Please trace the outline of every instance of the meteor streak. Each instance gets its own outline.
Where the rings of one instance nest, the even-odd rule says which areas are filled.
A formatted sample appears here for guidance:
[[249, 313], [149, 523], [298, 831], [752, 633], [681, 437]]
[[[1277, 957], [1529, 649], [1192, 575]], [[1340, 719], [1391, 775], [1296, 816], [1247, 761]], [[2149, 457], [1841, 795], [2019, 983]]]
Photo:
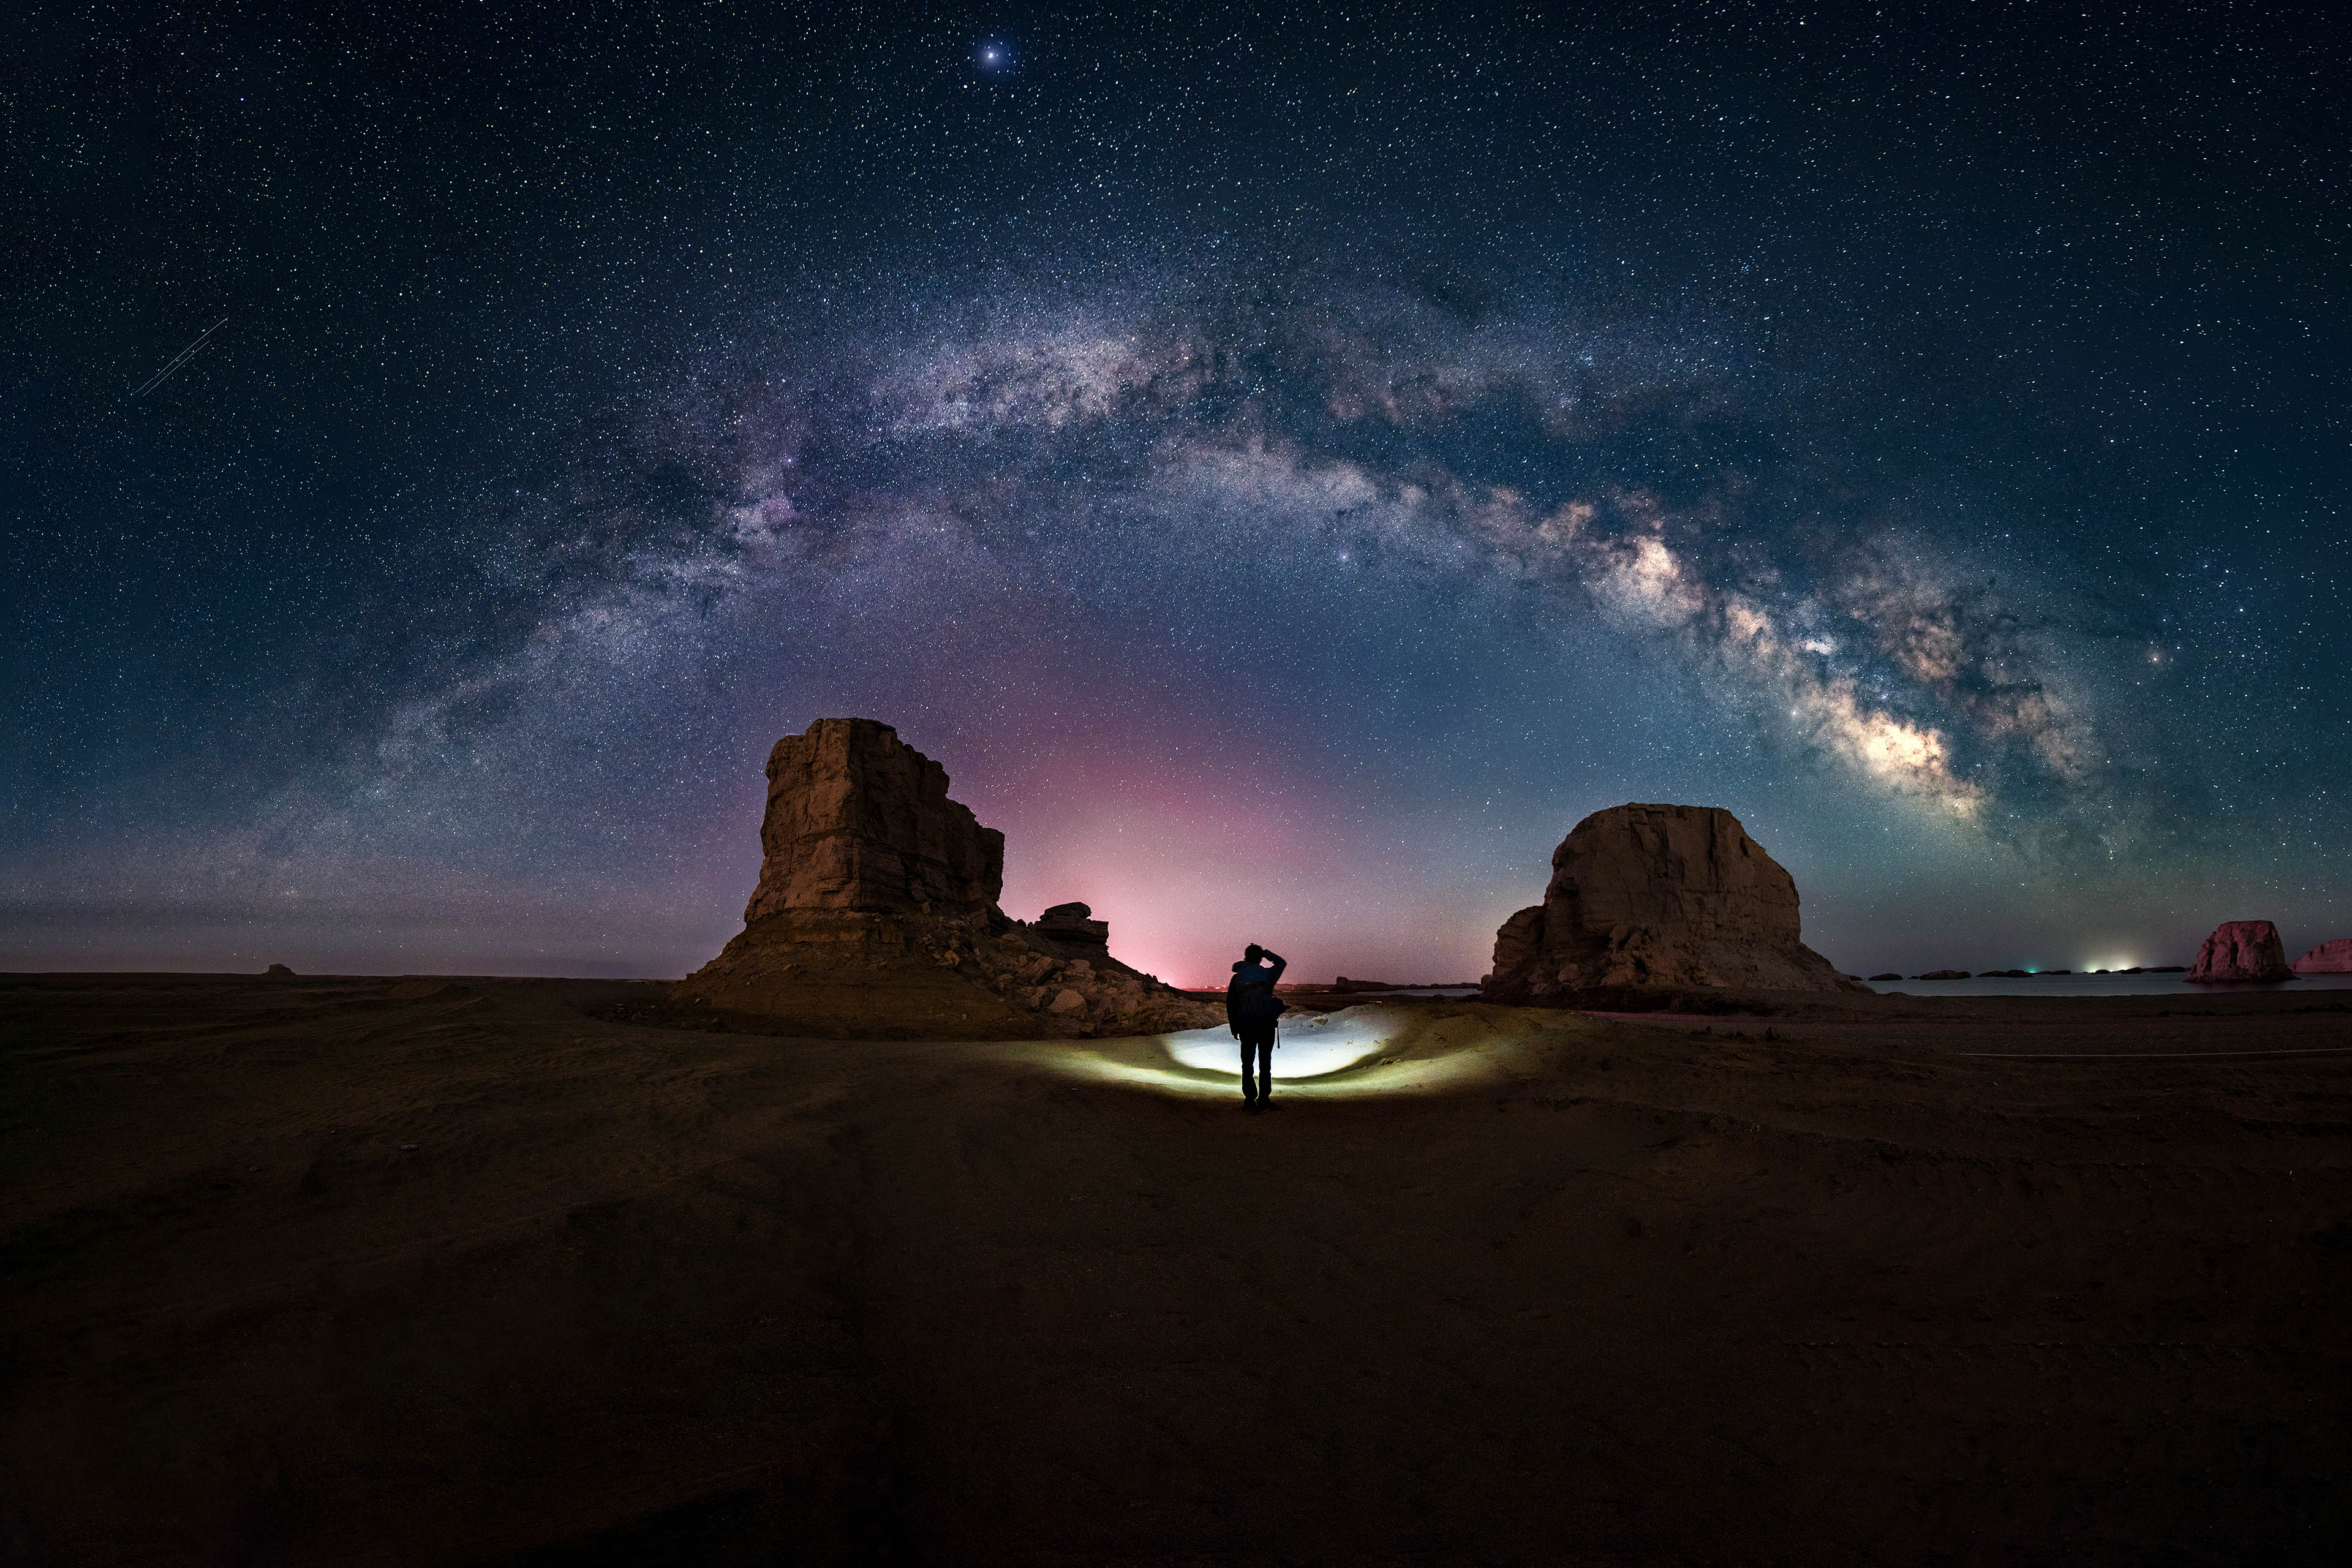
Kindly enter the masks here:
[[230, 318], [225, 317], [207, 329], [131, 395], [131, 399], [142, 397], [155, 388], [199, 352], [208, 340]]

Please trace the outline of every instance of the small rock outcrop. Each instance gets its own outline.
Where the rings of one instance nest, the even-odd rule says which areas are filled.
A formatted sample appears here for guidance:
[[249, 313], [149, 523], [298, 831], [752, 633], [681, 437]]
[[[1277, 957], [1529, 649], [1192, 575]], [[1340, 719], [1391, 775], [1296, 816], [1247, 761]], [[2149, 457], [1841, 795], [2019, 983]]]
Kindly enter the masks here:
[[2293, 962], [2291, 968], [2298, 974], [2352, 973], [2352, 937], [2326, 941]]
[[745, 929], [709, 964], [671, 989], [674, 1003], [720, 1012], [779, 1032], [850, 1038], [1016, 1038], [1155, 1033], [1221, 1022], [1222, 1010], [1192, 999], [1110, 957], [1108, 927], [1084, 904], [1057, 904], [1033, 925], [1013, 921], [1000, 909], [1004, 837], [949, 796], [946, 770], [900, 740], [892, 727], [866, 719], [826, 719], [777, 742], [769, 759], [761, 878], [745, 910]]
[[1935, 981], [1967, 979], [1973, 977], [1970, 973], [1949, 968], [1924, 973], [1912, 978], [1919, 980]]
[[1577, 825], [1555, 851], [1544, 902], [1513, 914], [1497, 931], [1493, 971], [1483, 983], [1488, 999], [1515, 1003], [1571, 1002], [1598, 990], [1696, 987], [1751, 990], [1864, 991], [1800, 941], [1799, 897], [1792, 878], [1755, 842], [1729, 812], [1712, 807], [1631, 804], [1594, 813]]
[[2185, 978], [2188, 983], [2270, 983], [2291, 979], [2294, 973], [2287, 964], [2279, 933], [2272, 921], [2256, 920], [2222, 922], [2205, 941]]
[[297, 973], [283, 963], [272, 963], [265, 971], [265, 978], [295, 978]]
[[1050, 907], [1024, 929], [1034, 942], [1069, 957], [1099, 960], [1108, 960], [1108, 922], [1092, 920], [1090, 907], [1083, 902], [1071, 902]]

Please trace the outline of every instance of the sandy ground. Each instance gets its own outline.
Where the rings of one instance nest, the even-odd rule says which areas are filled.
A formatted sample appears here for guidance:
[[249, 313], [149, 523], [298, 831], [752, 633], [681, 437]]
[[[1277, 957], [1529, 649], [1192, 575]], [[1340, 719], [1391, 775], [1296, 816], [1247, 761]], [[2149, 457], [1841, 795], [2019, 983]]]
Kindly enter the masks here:
[[1143, 1046], [812, 1043], [628, 1025], [584, 1013], [643, 993], [608, 982], [0, 978], [1, 1552], [17, 1563], [2340, 1563], [2352, 1544], [2347, 1299], [2352, 1285], [2352, 1015], [2300, 997], [1854, 1003], [1757, 1016], [1593, 1018], [1443, 1003], [1423, 1006], [1395, 1049], [1254, 1116]]

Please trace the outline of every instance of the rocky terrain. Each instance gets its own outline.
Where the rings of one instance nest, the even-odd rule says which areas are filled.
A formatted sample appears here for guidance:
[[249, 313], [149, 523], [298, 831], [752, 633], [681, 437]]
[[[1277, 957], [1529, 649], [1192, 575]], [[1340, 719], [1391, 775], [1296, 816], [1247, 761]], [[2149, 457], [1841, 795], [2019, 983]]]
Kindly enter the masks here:
[[803, 734], [780, 739], [770, 756], [760, 881], [745, 910], [745, 929], [709, 963], [672, 990], [675, 1004], [744, 1026], [835, 1037], [993, 1039], [1155, 1033], [1221, 1023], [1223, 1011], [1185, 995], [1110, 956], [1108, 926], [1079, 902], [1052, 907], [1034, 925], [1011, 920], [1000, 908], [1004, 838], [949, 796], [947, 772], [875, 720], [816, 720]]
[[1486, 995], [1508, 1004], [1595, 1001], [1601, 992], [1691, 987], [1759, 991], [1854, 991], [1862, 989], [1800, 940], [1799, 896], [1792, 877], [1756, 843], [1732, 814], [1716, 807], [1631, 804], [1595, 813], [1578, 824], [1556, 849], [1543, 903], [1514, 913], [1498, 931]]
[[2191, 983], [2270, 983], [2291, 979], [2294, 973], [2286, 962], [2281, 939], [2273, 922], [2263, 920], [2223, 921], [2206, 940], [2185, 978]]
[[1032, 943], [1068, 958], [1097, 962], [1108, 960], [1108, 922], [1093, 920], [1090, 907], [1083, 902], [1069, 902], [1047, 908], [1025, 931]]

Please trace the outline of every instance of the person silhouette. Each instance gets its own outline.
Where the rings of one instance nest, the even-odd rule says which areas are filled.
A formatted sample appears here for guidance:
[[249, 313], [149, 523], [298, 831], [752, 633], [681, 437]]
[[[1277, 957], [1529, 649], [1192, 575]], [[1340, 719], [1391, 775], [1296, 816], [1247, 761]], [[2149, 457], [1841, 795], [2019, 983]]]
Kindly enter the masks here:
[[1233, 979], [1229, 982], [1226, 1005], [1229, 1026], [1240, 1044], [1242, 1086], [1246, 1108], [1254, 1113], [1271, 1107], [1271, 1057], [1278, 1017], [1286, 1005], [1275, 994], [1275, 985], [1286, 967], [1286, 960], [1254, 942], [1247, 946], [1244, 959], [1234, 963]]

